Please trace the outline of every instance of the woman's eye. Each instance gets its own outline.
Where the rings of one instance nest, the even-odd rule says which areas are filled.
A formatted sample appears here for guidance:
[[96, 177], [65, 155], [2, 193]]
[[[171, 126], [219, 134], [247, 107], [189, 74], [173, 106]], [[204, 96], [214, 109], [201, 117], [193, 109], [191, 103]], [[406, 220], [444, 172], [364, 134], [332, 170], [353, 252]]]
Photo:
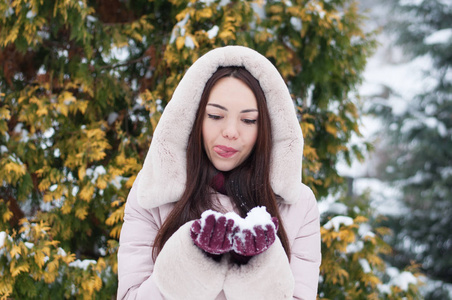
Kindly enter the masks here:
[[257, 120], [251, 119], [243, 119], [243, 121], [247, 124], [256, 124]]
[[223, 117], [217, 115], [209, 114], [208, 113], [208, 118], [215, 120], [219, 120]]

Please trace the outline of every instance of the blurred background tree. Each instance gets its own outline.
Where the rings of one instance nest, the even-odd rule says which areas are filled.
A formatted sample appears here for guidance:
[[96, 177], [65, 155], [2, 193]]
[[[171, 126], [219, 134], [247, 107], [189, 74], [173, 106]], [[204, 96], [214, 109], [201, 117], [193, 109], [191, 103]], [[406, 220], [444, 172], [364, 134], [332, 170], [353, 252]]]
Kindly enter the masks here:
[[[372, 35], [361, 30], [363, 18], [353, 0], [315, 1], [201, 1], [175, 0], [97, 1], [0, 0], [0, 179], [0, 296], [5, 299], [64, 299], [114, 299], [117, 286], [117, 269], [116, 254], [126, 197], [143, 162], [160, 115], [185, 71], [201, 55], [216, 47], [227, 45], [244, 45], [255, 49], [270, 59], [281, 72], [293, 96], [305, 138], [303, 181], [313, 189], [319, 199], [345, 192], [344, 181], [335, 167], [339, 159], [349, 162], [361, 158], [370, 145], [351, 143], [351, 137], [360, 134], [356, 92], [366, 60], [375, 45]], [[385, 230], [373, 230], [367, 204], [342, 211], [348, 216], [325, 215], [322, 220], [326, 227], [322, 228], [324, 257], [319, 294], [326, 299], [366, 299], [370, 297], [416, 297], [416, 280], [410, 280], [406, 289], [400, 289], [396, 283], [386, 280], [385, 266], [377, 257], [388, 251], [382, 240]], [[346, 245], [362, 245], [352, 251]], [[360, 224], [368, 224], [363, 234]], [[387, 289], [377, 288], [385, 282]]]
[[[405, 110], [388, 101], [381, 101], [373, 110], [382, 118], [385, 125], [382, 139], [384, 152], [383, 159], [380, 163], [378, 176], [401, 190], [402, 194], [401, 201], [406, 211], [399, 215], [390, 217], [384, 224], [392, 229], [394, 233], [388, 241], [394, 248], [394, 255], [387, 257], [395, 267], [404, 267], [414, 261], [420, 264], [421, 270], [431, 278], [440, 280], [447, 283], [452, 283], [452, 201], [452, 37], [452, 5], [450, 1], [435, 0], [427, 1], [399, 1], [391, 0], [389, 2], [397, 16], [388, 26], [387, 31], [395, 34], [396, 40], [403, 50], [408, 60], [423, 59], [429, 84], [418, 95], [406, 100]], [[440, 287], [427, 294], [426, 299], [449, 299], [448, 293]]]

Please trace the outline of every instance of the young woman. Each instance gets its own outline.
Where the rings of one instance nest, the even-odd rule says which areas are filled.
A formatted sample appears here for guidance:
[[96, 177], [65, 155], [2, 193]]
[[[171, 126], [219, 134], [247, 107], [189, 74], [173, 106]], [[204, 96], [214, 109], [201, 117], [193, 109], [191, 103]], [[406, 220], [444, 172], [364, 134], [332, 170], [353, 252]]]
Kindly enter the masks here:
[[155, 131], [147, 157], [127, 200], [118, 256], [119, 272], [118, 299], [271, 299], [316, 299], [321, 254], [319, 215], [315, 198], [311, 190], [301, 183], [301, 173], [303, 138], [288, 89], [276, 68], [263, 56], [251, 49], [239, 46], [228, 46], [210, 51], [195, 62], [180, 82], [164, 112]]

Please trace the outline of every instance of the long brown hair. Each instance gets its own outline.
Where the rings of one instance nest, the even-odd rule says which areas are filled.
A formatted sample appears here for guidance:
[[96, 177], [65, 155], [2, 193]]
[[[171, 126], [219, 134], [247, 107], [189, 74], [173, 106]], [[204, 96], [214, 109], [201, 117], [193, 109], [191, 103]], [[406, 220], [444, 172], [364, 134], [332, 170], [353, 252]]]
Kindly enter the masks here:
[[207, 156], [203, 146], [202, 127], [207, 103], [213, 86], [222, 78], [231, 77], [241, 80], [252, 90], [257, 100], [258, 114], [257, 124], [258, 128], [258, 134], [254, 148], [250, 155], [241, 165], [230, 171], [225, 173], [225, 189], [228, 195], [235, 204], [241, 216], [245, 217], [250, 210], [257, 206], [265, 206], [270, 215], [277, 217], [279, 221], [278, 235], [287, 255], [290, 260], [290, 248], [286, 232], [280, 216], [276, 200], [281, 198], [273, 192], [270, 182], [270, 160], [272, 147], [271, 124], [265, 96], [257, 80], [244, 67], [220, 67], [207, 82], [201, 97], [195, 121], [187, 145], [187, 178], [185, 190], [181, 198], [176, 204], [158, 232], [153, 245], [153, 257], [156, 258], [166, 242], [182, 225], [191, 220], [198, 219], [206, 209], [218, 209], [212, 202], [212, 192], [211, 187], [212, 179], [217, 171], [213, 166]]

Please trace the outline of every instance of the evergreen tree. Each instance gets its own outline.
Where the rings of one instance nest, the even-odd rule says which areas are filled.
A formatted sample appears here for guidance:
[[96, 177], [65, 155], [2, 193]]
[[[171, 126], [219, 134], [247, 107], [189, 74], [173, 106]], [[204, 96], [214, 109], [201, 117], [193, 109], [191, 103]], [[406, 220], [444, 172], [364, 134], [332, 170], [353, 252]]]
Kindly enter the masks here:
[[[116, 255], [126, 197], [140, 169], [160, 115], [185, 71], [198, 57], [215, 47], [236, 44], [252, 47], [269, 58], [281, 72], [293, 95], [305, 137], [304, 181], [313, 188], [319, 198], [342, 189], [342, 179], [334, 166], [341, 155], [349, 161], [355, 157], [361, 157], [366, 145], [349, 145], [351, 135], [359, 134], [357, 109], [352, 95], [373, 44], [372, 38], [360, 29], [362, 19], [353, 0], [317, 1], [264, 1], [259, 4], [248, 1], [137, 0], [133, 1], [107, 0], [52, 1], [48, 0], [0, 0], [0, 11], [0, 222], [0, 296], [4, 299], [61, 299], [65, 298], [110, 299], [115, 293], [117, 286], [117, 270]], [[342, 266], [339, 276], [327, 268], [329, 292], [343, 282], [333, 279], [348, 272], [355, 275], [362, 268], [356, 259]], [[340, 255], [326, 233], [324, 242], [331, 253], [324, 262], [325, 267]], [[322, 297], [333, 297], [326, 290]]]
[[362, 194], [364, 195], [340, 197], [336, 203], [330, 203], [329, 207], [323, 212], [321, 221], [323, 225], [321, 229], [322, 241], [322, 255], [321, 276], [319, 284], [319, 299], [326, 299], [416, 299], [422, 299], [418, 287], [420, 274], [415, 265], [411, 265], [401, 270], [387, 265], [382, 256], [390, 254], [392, 249], [384, 240], [389, 234], [389, 228], [377, 225], [382, 221], [371, 207], [369, 193]]
[[[381, 177], [400, 187], [403, 194], [402, 201], [408, 211], [400, 216], [390, 218], [387, 223], [395, 233], [390, 241], [395, 251], [391, 261], [396, 265], [402, 267], [414, 260], [420, 264], [423, 271], [435, 278], [452, 283], [452, 209], [452, 49], [452, 5], [451, 1], [432, 0], [428, 1], [392, 1], [398, 17], [390, 29], [395, 29], [398, 42], [411, 58], [421, 57], [428, 58], [432, 64], [427, 76], [434, 79], [434, 84], [425, 91], [412, 99], [408, 99], [407, 109], [403, 113], [391, 111], [394, 104], [386, 103], [376, 109], [388, 125], [385, 131], [388, 137], [382, 147], [388, 160], [382, 163]], [[437, 299], [443, 299], [439, 295]]]

